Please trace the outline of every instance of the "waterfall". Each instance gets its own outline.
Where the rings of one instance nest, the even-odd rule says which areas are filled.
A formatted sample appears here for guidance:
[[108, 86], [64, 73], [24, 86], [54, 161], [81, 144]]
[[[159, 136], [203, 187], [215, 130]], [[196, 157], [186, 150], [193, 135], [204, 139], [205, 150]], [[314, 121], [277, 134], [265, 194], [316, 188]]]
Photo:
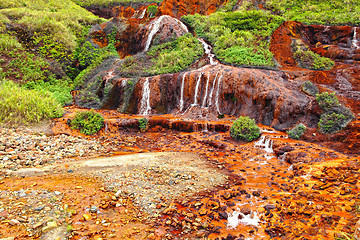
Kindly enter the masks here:
[[141, 13], [139, 17], [137, 18], [142, 19], [143, 19], [145, 15], [147, 9], [145, 8]]
[[255, 143], [255, 147], [256, 146], [260, 148], [269, 153], [273, 153], [272, 144], [274, 143], [270, 140], [272, 139], [268, 139], [263, 135], [262, 135], [259, 140]]
[[215, 55], [212, 52], [212, 47], [203, 40], [204, 39], [198, 38], [198, 42], [199, 41], [202, 43], [205, 53], [208, 57], [210, 62], [210, 65], [214, 65], [218, 64], [218, 62], [214, 60]]
[[221, 75], [218, 81], [216, 96], [215, 103], [216, 108], [218, 112], [218, 114], [221, 114], [219, 106], [219, 102], [220, 88], [221, 81], [223, 77], [223, 75]]
[[149, 32], [144, 51], [147, 51], [149, 48], [151, 44], [153, 38], [155, 34], [159, 31], [160, 25], [164, 18], [170, 18], [179, 23], [180, 27], [186, 32], [188, 32], [188, 30], [185, 24], [184, 24], [180, 21], [167, 15], [163, 15], [158, 18], [154, 20], [150, 23]]
[[151, 113], [150, 100], [150, 90], [149, 77], [147, 77], [144, 82], [142, 90], [142, 96], [140, 108], [139, 115], [148, 115]]
[[213, 94], [216, 84], [218, 76], [219, 73], [217, 72], [216, 76], [215, 76], [212, 88], [209, 95], [208, 102], [208, 106], [209, 108], [212, 104], [212, 100]]
[[210, 77], [210, 73], [208, 73], [207, 78], [206, 88], [204, 97], [202, 105], [203, 108], [207, 107], [206, 106], [206, 102], [208, 93], [208, 89]]
[[194, 106], [198, 105], [197, 102], [197, 97], [198, 93], [201, 80], [201, 78], [203, 74], [204, 73], [200, 73], [200, 74], [197, 81], [195, 90], [194, 99], [194, 103], [191, 105]]
[[357, 38], [357, 27], [354, 28], [354, 33], [352, 43], [352, 47], [355, 47], [357, 50], [360, 46], [359, 45], [359, 42]]
[[186, 74], [184, 73], [182, 77], [182, 81], [181, 85], [180, 102], [179, 111], [181, 112], [183, 110], [184, 104], [184, 86], [185, 78]]

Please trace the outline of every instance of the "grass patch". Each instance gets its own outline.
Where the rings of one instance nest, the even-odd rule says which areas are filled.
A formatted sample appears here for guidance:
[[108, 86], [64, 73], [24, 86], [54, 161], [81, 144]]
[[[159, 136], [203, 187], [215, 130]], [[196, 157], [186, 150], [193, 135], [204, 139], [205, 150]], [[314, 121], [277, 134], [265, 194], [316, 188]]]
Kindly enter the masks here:
[[241, 10], [233, 12], [217, 12], [208, 16], [204, 16], [197, 14], [184, 16], [182, 20], [192, 27], [197, 35], [209, 41], [214, 47], [214, 52], [219, 59], [226, 63], [240, 65], [267, 66], [275, 66], [273, 59], [273, 55], [269, 50], [270, 37], [272, 33], [284, 20], [282, 17], [273, 15], [269, 12], [261, 10], [257, 11], [251, 11]]
[[4, 80], [0, 82], [0, 123], [11, 124], [22, 124], [35, 123], [40, 121], [44, 119], [56, 118], [62, 116], [63, 110], [60, 105], [49, 92], [40, 91], [34, 90], [30, 90], [23, 88], [16, 84], [10, 81]]
[[170, 73], [178, 72], [190, 66], [195, 60], [203, 55], [204, 51], [202, 45], [195, 37], [188, 33], [188, 34], [181, 36], [174, 41], [155, 46], [154, 46], [148, 51], [148, 55], [155, 57], [152, 59], [153, 65], [149, 72], [149, 73], [153, 74], [157, 74]]
[[360, 6], [358, 0], [348, 0], [344, 1], [334, 0], [324, 0], [326, 1], [310, 0], [306, 1], [300, 0], [267, 0], [265, 4], [265, 8], [272, 10], [276, 14], [283, 16], [286, 20], [290, 20], [299, 21], [308, 24], [344, 25], [351, 24], [351, 25], [356, 24], [356, 25], [360, 24]]
[[315, 53], [310, 50], [302, 51], [303, 50], [298, 50], [294, 53], [294, 57], [302, 68], [305, 68], [315, 70], [330, 70], [334, 65], [334, 61], [328, 58], [320, 56], [319, 54]]

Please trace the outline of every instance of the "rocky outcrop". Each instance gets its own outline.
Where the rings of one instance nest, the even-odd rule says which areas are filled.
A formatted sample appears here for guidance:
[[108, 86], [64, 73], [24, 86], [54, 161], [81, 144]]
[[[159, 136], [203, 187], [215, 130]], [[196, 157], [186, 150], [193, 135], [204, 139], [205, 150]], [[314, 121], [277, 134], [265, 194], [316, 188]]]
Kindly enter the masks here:
[[141, 78], [137, 81], [121, 78], [121, 76], [112, 75], [117, 67], [115, 63], [111, 64], [107, 63], [110, 67], [102, 71], [102, 82], [95, 83], [95, 79], [100, 79], [98, 75], [91, 76], [93, 80], [89, 80], [87, 86], [98, 86], [97, 89], [88, 89], [97, 97], [84, 102], [84, 97], [80, 95], [76, 98], [76, 103], [81, 106], [114, 109], [119, 108], [124, 112], [136, 114], [165, 114], [170, 113], [183, 114], [190, 118], [201, 119], [203, 114], [216, 116], [224, 114], [234, 116], [246, 115], [255, 118], [257, 122], [283, 130], [292, 126], [298, 122], [302, 122], [310, 126], [315, 126], [318, 121], [318, 115], [313, 97], [308, 96], [300, 91], [299, 83], [292, 81], [289, 75], [279, 71], [239, 68], [222, 65], [212, 66], [208, 65], [200, 69], [188, 72], [161, 75], [145, 78]]
[[179, 18], [184, 15], [191, 14], [200, 13], [198, 14], [206, 15], [210, 14], [216, 11], [225, 1], [226, 0], [164, 0], [159, 8], [159, 12], [163, 15], [169, 15], [174, 17]]

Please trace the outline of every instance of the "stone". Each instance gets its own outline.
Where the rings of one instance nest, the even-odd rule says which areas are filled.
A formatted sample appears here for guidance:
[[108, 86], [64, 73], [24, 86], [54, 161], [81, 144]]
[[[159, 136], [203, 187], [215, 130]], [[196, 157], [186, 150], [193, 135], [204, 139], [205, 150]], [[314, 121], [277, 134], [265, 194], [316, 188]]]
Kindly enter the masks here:
[[87, 214], [83, 214], [83, 218], [86, 222], [87, 221], [91, 219], [91, 215]]
[[13, 226], [18, 225], [21, 223], [16, 219], [11, 219], [9, 222], [9, 224]]

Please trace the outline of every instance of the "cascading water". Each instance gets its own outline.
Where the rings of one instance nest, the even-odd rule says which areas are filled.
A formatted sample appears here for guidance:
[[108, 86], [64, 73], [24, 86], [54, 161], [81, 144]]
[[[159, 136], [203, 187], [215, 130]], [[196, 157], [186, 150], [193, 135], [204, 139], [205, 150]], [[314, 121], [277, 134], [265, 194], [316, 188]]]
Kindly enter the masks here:
[[234, 228], [240, 223], [242, 223], [246, 225], [258, 226], [260, 219], [256, 211], [250, 214], [246, 215], [245, 215], [238, 210], [228, 214], [228, 222], [227, 226], [230, 228]]
[[218, 81], [216, 95], [215, 104], [217, 111], [219, 115], [221, 114], [220, 110], [219, 101], [220, 91], [220, 87], [221, 81], [223, 77], [223, 75], [221, 75]]
[[148, 9], [144, 9], [141, 13], [139, 17], [137, 18], [142, 19], [145, 17], [146, 10]]
[[210, 77], [210, 73], [208, 73], [207, 77], [207, 81], [206, 86], [205, 93], [202, 105], [202, 108], [205, 108], [206, 106], [206, 102], [208, 93], [208, 89]]
[[151, 44], [153, 38], [155, 34], [159, 31], [160, 25], [163, 22], [164, 18], [170, 18], [177, 22], [183, 30], [187, 33], [188, 31], [186, 25], [177, 19], [170, 17], [172, 16], [165, 15], [163, 15], [159, 17], [151, 22], [150, 25], [149, 29], [150, 31], [148, 35], [148, 36], [144, 50], [145, 51], [147, 51], [149, 48]]
[[357, 38], [357, 27], [354, 28], [354, 33], [352, 43], [352, 47], [353, 47], [357, 49], [360, 47], [359, 44], [359, 42]]
[[200, 85], [202, 75], [204, 74], [202, 73], [200, 73], [200, 74], [197, 81], [195, 89], [194, 99], [194, 103], [191, 105], [194, 106], [198, 105], [197, 101], [197, 97]]
[[186, 74], [184, 73], [182, 77], [181, 89], [180, 96], [181, 94], [180, 98], [180, 102], [179, 111], [181, 112], [183, 110], [184, 106], [184, 88], [185, 78]]
[[211, 90], [209, 96], [207, 104], [207, 105], [209, 108], [212, 104], [212, 99], [214, 91], [218, 77], [218, 74], [220, 73], [217, 73], [214, 79], [213, 85]]
[[150, 100], [150, 87], [149, 78], [146, 78], [143, 85], [142, 92], [142, 96], [140, 108], [139, 115], [148, 115], [151, 113]]
[[219, 63], [215, 60], [214, 61], [215, 56], [212, 52], [212, 47], [203, 40], [204, 39], [198, 38], [198, 42], [199, 41], [202, 43], [205, 53], [208, 57], [210, 62], [210, 65], [215, 65]]

